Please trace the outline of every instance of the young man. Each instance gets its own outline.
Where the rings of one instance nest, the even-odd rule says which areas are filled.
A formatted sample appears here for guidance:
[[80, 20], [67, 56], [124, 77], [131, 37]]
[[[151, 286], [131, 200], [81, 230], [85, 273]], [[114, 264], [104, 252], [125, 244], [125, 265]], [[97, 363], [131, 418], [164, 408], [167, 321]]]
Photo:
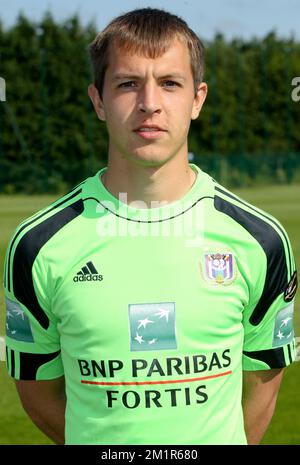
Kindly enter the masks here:
[[187, 138], [191, 119], [197, 118], [206, 97], [207, 86], [203, 81], [203, 47], [198, 38], [181, 19], [164, 11], [140, 8], [113, 20], [91, 45], [91, 55], [96, 79], [88, 90], [99, 119], [106, 122], [109, 135], [108, 166], [76, 187], [73, 191], [20, 225], [10, 243], [6, 257], [5, 282], [7, 305], [7, 364], [27, 413], [38, 426], [57, 443], [80, 444], [258, 444], [272, 417], [283, 371], [295, 358], [292, 318], [296, 282], [295, 265], [289, 241], [283, 228], [274, 218], [234, 196], [188, 160]]

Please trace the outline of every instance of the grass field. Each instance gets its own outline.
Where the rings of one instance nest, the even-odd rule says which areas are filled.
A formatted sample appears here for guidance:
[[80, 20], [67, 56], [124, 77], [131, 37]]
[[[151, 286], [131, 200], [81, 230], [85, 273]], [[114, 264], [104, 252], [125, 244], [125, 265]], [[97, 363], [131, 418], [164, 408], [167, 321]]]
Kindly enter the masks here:
[[[236, 193], [257, 206], [272, 214], [281, 221], [288, 233], [292, 242], [297, 263], [300, 264], [300, 185], [291, 186], [269, 186], [265, 188], [249, 189], [240, 190]], [[289, 367], [286, 371], [278, 399], [276, 411], [269, 429], [264, 438], [263, 444], [300, 444], [300, 398], [298, 394], [300, 377], [300, 363], [298, 362]], [[51, 444], [51, 442], [33, 425], [24, 412], [17, 397], [13, 381], [7, 377], [4, 363], [0, 361], [0, 410], [1, 414], [0, 427], [0, 444]], [[4, 254], [10, 236], [16, 225], [23, 219], [50, 203], [55, 198], [48, 196], [38, 196], [34, 197], [22, 196], [0, 196], [0, 278], [2, 283]], [[1, 287], [0, 298], [0, 335], [4, 335], [4, 305], [3, 292]], [[295, 322], [296, 335], [300, 337], [300, 297], [297, 298]]]

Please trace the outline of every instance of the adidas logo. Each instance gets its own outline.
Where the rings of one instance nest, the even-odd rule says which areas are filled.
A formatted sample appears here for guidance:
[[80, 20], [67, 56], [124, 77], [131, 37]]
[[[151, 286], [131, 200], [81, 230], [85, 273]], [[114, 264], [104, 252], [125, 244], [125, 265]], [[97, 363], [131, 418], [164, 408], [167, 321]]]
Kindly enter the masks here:
[[86, 263], [86, 264], [77, 274], [73, 279], [74, 282], [85, 281], [101, 281], [103, 280], [103, 276], [99, 274], [98, 273], [95, 267], [91, 261], [90, 261]]

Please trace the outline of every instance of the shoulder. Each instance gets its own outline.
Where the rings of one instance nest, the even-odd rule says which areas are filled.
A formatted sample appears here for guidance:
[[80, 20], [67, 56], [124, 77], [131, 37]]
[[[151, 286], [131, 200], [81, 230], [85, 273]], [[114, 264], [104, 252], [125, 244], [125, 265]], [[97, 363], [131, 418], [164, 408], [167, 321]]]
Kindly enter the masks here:
[[21, 249], [29, 257], [45, 244], [45, 242], [66, 224], [83, 212], [82, 188], [83, 183], [48, 206], [39, 211], [19, 224], [12, 235], [9, 247], [10, 254], [15, 255], [17, 249], [20, 254]]
[[219, 218], [227, 219], [234, 227], [234, 223], [241, 226], [263, 246], [266, 242], [270, 246], [276, 248], [282, 241], [288, 240], [286, 232], [280, 221], [270, 214], [245, 200], [220, 184], [207, 173], [201, 171], [205, 191], [213, 201], [213, 209], [222, 216]]
[[295, 293], [296, 285], [295, 286], [296, 274], [295, 263], [291, 246], [287, 233], [284, 227], [275, 217], [255, 206], [247, 202], [238, 196], [216, 183], [215, 187], [214, 204], [216, 209], [244, 228], [255, 240], [259, 247], [263, 250], [265, 258], [263, 262], [259, 261], [258, 255], [250, 258], [256, 260], [258, 270], [261, 267], [263, 271], [262, 290], [261, 296], [251, 317], [251, 321], [254, 325], [259, 323], [272, 303], [278, 296], [283, 295], [285, 302], [291, 301]]
[[219, 184], [215, 182], [214, 191], [214, 205], [217, 210], [230, 218], [244, 228], [257, 241], [264, 251], [267, 256], [277, 251], [283, 254], [287, 254], [291, 253], [289, 239], [284, 227], [275, 217], [241, 198]]
[[31, 273], [32, 265], [40, 250], [51, 238], [58, 231], [83, 212], [82, 183], [74, 188], [74, 189], [51, 204], [33, 215], [18, 225], [12, 236], [7, 250], [5, 263], [4, 286], [10, 290], [13, 278], [17, 276], [23, 277], [27, 272]]

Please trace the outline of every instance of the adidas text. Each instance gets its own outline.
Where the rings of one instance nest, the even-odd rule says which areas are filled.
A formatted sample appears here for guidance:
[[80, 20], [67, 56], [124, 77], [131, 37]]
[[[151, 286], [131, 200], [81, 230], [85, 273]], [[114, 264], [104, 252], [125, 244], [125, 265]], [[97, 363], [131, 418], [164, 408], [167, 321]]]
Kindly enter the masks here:
[[103, 276], [101, 275], [94, 275], [88, 274], [90, 275], [76, 275], [73, 279], [74, 282], [83, 281], [101, 281], [103, 280]]

